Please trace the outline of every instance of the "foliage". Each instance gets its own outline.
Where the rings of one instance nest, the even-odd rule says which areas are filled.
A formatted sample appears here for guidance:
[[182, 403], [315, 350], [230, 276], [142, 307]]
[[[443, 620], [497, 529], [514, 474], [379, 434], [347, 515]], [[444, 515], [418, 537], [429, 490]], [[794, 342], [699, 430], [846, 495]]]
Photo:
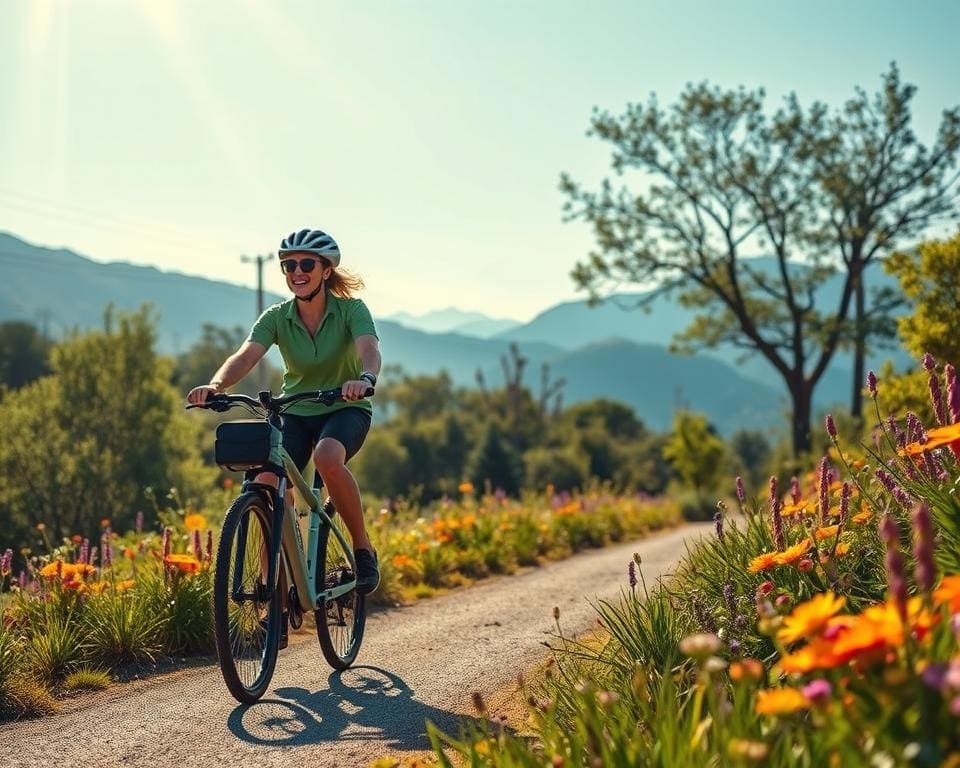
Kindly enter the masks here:
[[90, 667], [84, 667], [69, 674], [64, 680], [62, 686], [64, 691], [102, 690], [107, 688], [111, 684], [109, 673], [103, 670]]
[[724, 443], [715, 433], [704, 416], [679, 409], [674, 416], [673, 432], [664, 448], [664, 456], [673, 466], [682, 482], [691, 487], [700, 497], [705, 492], [713, 491], [723, 468], [723, 457], [726, 449]]
[[525, 467], [525, 485], [529, 488], [541, 488], [551, 484], [561, 491], [572, 491], [583, 487], [588, 477], [586, 462], [576, 451], [569, 448], [553, 448], [540, 447], [531, 449], [524, 454], [523, 460]]
[[[725, 90], [705, 84], [689, 85], [675, 105], [664, 111], [653, 96], [646, 104], [630, 105], [620, 117], [599, 110], [593, 116], [591, 133], [612, 145], [612, 168], [619, 177], [635, 172], [643, 181], [644, 192], [638, 194], [605, 180], [599, 192], [586, 191], [567, 175], [561, 180], [569, 216], [591, 222], [599, 248], [573, 272], [574, 280], [596, 300], [628, 283], [662, 286], [648, 296], [677, 291], [682, 304], [702, 310], [674, 344], [684, 352], [727, 344], [756, 351], [767, 360], [790, 394], [792, 447], [797, 457], [809, 449], [812, 394], [833, 357], [845, 345], [853, 345], [858, 365], [870, 338], [890, 335], [889, 313], [895, 297], [877, 295], [869, 308], [864, 297], [865, 270], [874, 259], [953, 209], [957, 188], [949, 171], [960, 147], [960, 111], [946, 111], [935, 145], [929, 150], [917, 141], [910, 128], [910, 104], [914, 88], [901, 85], [896, 67], [892, 67], [873, 100], [861, 91], [841, 109], [832, 112], [817, 102], [805, 110], [793, 95], [771, 116], [764, 109], [764, 91]], [[838, 299], [830, 307], [817, 291], [839, 269], [845, 277]], [[746, 249], [759, 247], [772, 256], [771, 267], [745, 258]], [[857, 395], [851, 412], [860, 415]]]
[[49, 373], [49, 357], [51, 342], [41, 334], [37, 328], [29, 323], [21, 321], [5, 321], [0, 324], [0, 390], [4, 387], [16, 389]]
[[468, 460], [467, 475], [476, 487], [487, 485], [493, 488], [499, 488], [508, 494], [514, 495], [519, 492], [521, 479], [519, 458], [513, 448], [505, 439], [499, 427], [491, 422]]

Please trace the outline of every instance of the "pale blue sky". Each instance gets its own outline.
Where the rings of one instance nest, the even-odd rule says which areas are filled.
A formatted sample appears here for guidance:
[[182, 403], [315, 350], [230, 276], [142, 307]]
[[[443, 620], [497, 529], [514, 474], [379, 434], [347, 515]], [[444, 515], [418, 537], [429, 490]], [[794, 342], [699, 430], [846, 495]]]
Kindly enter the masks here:
[[[607, 149], [584, 135], [593, 105], [616, 110], [653, 92], [669, 104], [689, 80], [766, 87], [772, 106], [787, 91], [840, 104], [858, 84], [874, 91], [891, 59], [898, 61], [904, 79], [919, 86], [914, 113], [920, 139], [930, 142], [942, 108], [960, 103], [959, 2], [936, 2], [485, 2], [323, 2], [291, 0], [0, 0], [0, 228], [44, 245], [65, 245], [99, 260], [122, 260], [247, 284], [254, 283], [254, 267], [239, 262], [240, 255], [271, 251], [285, 232], [305, 226], [325, 228], [341, 241], [345, 262], [368, 281], [364, 296], [376, 314], [457, 306], [524, 320], [555, 302], [576, 297], [568, 272], [593, 242], [584, 224], [563, 224], [557, 181], [562, 170], [593, 184], [606, 175]], [[267, 287], [282, 292], [280, 275], [268, 271]]]

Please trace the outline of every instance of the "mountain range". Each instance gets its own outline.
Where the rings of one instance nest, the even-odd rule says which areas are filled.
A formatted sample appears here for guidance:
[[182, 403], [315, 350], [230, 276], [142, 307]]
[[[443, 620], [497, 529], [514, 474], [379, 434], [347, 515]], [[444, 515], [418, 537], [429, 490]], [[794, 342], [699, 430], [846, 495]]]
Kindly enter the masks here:
[[[376, 319], [386, 362], [398, 364], [408, 373], [432, 373], [447, 369], [456, 385], [473, 386], [479, 369], [491, 387], [502, 383], [501, 358], [515, 341], [529, 362], [525, 379], [535, 394], [539, 391], [542, 364], [550, 365], [551, 378], [565, 378], [564, 400], [567, 404], [597, 397], [618, 399], [630, 404], [653, 430], [670, 426], [674, 409], [681, 405], [705, 412], [720, 431], [727, 434], [741, 427], [762, 429], [781, 425], [788, 406], [782, 385], [763, 360], [738, 361], [732, 348], [684, 357], [667, 352], [666, 345], [672, 335], [686, 326], [694, 313], [661, 296], [653, 301], [651, 313], [623, 309], [643, 294], [624, 294], [590, 308], [586, 301], [561, 303], [544, 311], [528, 323], [520, 324], [454, 308], [417, 316], [404, 313]], [[79, 329], [100, 327], [107, 304], [131, 311], [148, 302], [158, 311], [158, 348], [165, 353], [181, 353], [198, 339], [204, 322], [224, 326], [249, 325], [256, 315], [256, 291], [242, 286], [124, 263], [99, 263], [66, 249], [51, 249], [29, 244], [13, 235], [0, 233], [0, 320], [23, 319], [39, 325], [54, 337]], [[848, 400], [851, 382], [843, 360], [838, 360], [818, 388], [819, 406]], [[269, 292], [264, 298], [266, 305], [285, 299]]]

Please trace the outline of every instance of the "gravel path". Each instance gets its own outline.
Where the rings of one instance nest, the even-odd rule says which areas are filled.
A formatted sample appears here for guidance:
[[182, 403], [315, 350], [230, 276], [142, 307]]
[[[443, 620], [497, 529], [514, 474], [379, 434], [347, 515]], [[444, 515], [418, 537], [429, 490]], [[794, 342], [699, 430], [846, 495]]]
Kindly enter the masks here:
[[554, 631], [553, 608], [559, 605], [564, 634], [577, 634], [595, 625], [595, 614], [588, 601], [615, 597], [626, 582], [627, 563], [633, 552], [640, 552], [648, 584], [672, 567], [688, 542], [710, 526], [690, 525], [639, 541], [588, 552], [518, 574], [494, 579], [407, 607], [388, 610], [370, 616], [357, 666], [343, 673], [331, 673], [314, 638], [296, 638], [280, 656], [270, 689], [257, 706], [238, 706], [226, 690], [217, 666], [192, 667], [83, 697], [56, 716], [0, 726], [0, 765], [5, 766], [198, 766], [231, 764], [351, 768], [365, 765], [377, 756], [428, 749], [423, 721], [429, 719], [448, 732], [456, 732], [458, 721], [470, 711], [470, 693], [497, 691], [545, 657], [544, 645]]

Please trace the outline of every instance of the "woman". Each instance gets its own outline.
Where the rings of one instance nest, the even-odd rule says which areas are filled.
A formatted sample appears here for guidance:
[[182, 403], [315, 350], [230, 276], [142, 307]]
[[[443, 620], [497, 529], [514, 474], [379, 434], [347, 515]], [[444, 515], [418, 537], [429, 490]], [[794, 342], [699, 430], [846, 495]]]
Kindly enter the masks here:
[[[333, 238], [322, 231], [303, 229], [284, 238], [277, 254], [293, 298], [268, 308], [255, 323], [245, 343], [221, 365], [208, 384], [193, 388], [186, 397], [191, 404], [202, 404], [212, 394], [221, 393], [244, 378], [273, 344], [277, 345], [285, 363], [282, 394], [341, 387], [344, 400], [330, 406], [306, 401], [295, 405], [282, 417], [283, 446], [298, 467], [305, 468], [312, 452], [316, 468], [350, 532], [356, 556], [358, 591], [365, 594], [373, 591], [380, 581], [377, 557], [366, 532], [357, 482], [345, 464], [361, 447], [371, 424], [372, 406], [363, 393], [376, 383], [381, 363], [375, 324], [366, 305], [352, 294], [364, 285], [358, 277], [338, 271], [341, 251]], [[277, 487], [277, 477], [269, 472], [256, 478]], [[288, 491], [287, 504], [293, 504], [293, 491]]]

